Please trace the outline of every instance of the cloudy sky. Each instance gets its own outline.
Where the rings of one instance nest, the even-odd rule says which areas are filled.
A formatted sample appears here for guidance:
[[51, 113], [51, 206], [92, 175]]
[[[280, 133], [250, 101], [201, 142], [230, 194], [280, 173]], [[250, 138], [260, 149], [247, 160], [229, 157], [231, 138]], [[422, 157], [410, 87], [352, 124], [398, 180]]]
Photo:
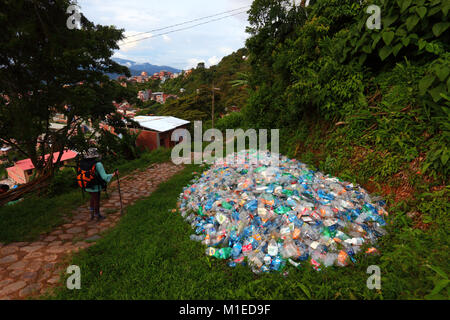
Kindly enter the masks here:
[[[196, 66], [198, 62], [203, 61], [208, 66], [216, 64], [225, 56], [244, 46], [245, 40], [248, 36], [244, 31], [248, 24], [246, 12], [253, 0], [111, 0], [78, 0], [82, 13], [90, 20], [98, 24], [111, 25], [125, 29], [125, 35], [129, 36], [213, 15], [213, 17], [159, 31], [155, 31], [126, 39], [114, 56], [139, 62], [147, 62], [158, 65], [166, 65], [181, 69], [187, 69]], [[240, 12], [244, 13], [189, 29], [137, 42], [130, 43], [130, 41], [179, 29], [234, 14]], [[242, 9], [218, 15], [222, 12], [242, 8]]]

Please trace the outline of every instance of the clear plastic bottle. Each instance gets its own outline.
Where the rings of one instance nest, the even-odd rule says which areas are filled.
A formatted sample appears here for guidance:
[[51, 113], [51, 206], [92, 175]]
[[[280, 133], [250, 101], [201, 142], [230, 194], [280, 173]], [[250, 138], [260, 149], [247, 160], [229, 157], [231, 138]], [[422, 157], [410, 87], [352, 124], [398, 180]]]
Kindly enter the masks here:
[[288, 261], [290, 264], [297, 268], [300, 268], [301, 267], [300, 263], [294, 261], [290, 258], [289, 257]]
[[190, 239], [193, 241], [198, 241], [198, 242], [202, 241], [205, 237], [204, 235], [196, 235], [194, 234], [190, 236]]
[[325, 267], [328, 267], [333, 265], [338, 257], [338, 254], [334, 253], [327, 253], [325, 256], [323, 263]]
[[[385, 233], [384, 228], [386, 215], [381, 203], [361, 188], [334, 177], [310, 170], [307, 165], [293, 159], [280, 156], [281, 166], [273, 166], [270, 162], [270, 152], [257, 152], [244, 150], [238, 154], [245, 155], [252, 154], [257, 155], [260, 161], [257, 165], [253, 164], [217, 163], [208, 172], [185, 188], [180, 196], [179, 212], [197, 233], [192, 239], [199, 239], [204, 236], [203, 243], [211, 247], [219, 248], [226, 246], [230, 248], [234, 265], [242, 262], [236, 260], [247, 256], [255, 272], [279, 270], [286, 259], [296, 262], [311, 258], [322, 266], [341, 265], [354, 261], [354, 254], [361, 250], [361, 244], [372, 243]], [[234, 247], [238, 242], [242, 247], [241, 251]]]
[[268, 248], [268, 254], [273, 257], [277, 256], [278, 252], [278, 245], [274, 238], [272, 238], [269, 243]]

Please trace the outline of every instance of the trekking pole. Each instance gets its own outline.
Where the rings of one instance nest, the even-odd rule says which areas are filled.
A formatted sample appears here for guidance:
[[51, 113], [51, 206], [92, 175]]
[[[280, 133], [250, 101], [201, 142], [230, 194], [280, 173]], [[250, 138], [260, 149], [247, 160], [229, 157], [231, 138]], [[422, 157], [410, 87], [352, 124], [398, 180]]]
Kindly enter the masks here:
[[120, 182], [118, 174], [118, 169], [115, 169], [118, 185], [118, 189], [120, 201], [121, 209], [121, 215], [123, 215], [123, 208], [122, 199], [120, 187]]

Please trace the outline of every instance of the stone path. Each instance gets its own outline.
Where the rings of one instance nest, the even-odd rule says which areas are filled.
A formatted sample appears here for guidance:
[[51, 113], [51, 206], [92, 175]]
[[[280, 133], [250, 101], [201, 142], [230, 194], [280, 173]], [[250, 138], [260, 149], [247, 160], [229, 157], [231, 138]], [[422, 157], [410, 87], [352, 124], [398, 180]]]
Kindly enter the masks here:
[[[96, 240], [100, 239], [104, 231], [115, 226], [120, 218], [120, 201], [117, 186], [117, 181], [115, 178], [108, 188], [109, 199], [102, 193], [101, 213], [108, 218], [100, 222], [90, 220], [89, 204], [85, 204], [77, 209], [67, 223], [44, 235], [36, 242], [22, 242], [5, 245], [0, 243], [0, 300], [11, 299], [22, 299], [32, 296], [37, 296], [42, 294], [59, 283], [61, 273], [65, 271], [68, 266], [67, 262], [71, 253], [84, 249], [94, 244]], [[183, 167], [169, 163], [155, 164], [143, 171], [136, 171], [121, 179], [120, 184], [124, 209], [128, 205], [143, 197], [149, 196], [161, 182], [168, 180], [171, 176], [180, 171]]]

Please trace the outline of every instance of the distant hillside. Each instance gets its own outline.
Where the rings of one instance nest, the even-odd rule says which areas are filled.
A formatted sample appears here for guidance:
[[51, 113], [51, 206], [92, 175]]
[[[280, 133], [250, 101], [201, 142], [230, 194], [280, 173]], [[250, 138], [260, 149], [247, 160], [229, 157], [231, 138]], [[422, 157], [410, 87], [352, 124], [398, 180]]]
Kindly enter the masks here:
[[[143, 71], [147, 72], [150, 75], [163, 70], [168, 71], [173, 73], [177, 73], [181, 72], [181, 70], [168, 66], [161, 66], [153, 65], [149, 63], [138, 63], [131, 60], [129, 60], [118, 58], [113, 58], [114, 61], [120, 64], [128, 67], [132, 76], [140, 75]], [[109, 74], [107, 75], [111, 78], [116, 78], [120, 75], [118, 74]]]
[[[225, 57], [216, 65], [206, 68], [200, 64], [195, 68], [189, 76], [170, 79], [159, 86], [163, 92], [176, 95], [180, 98], [167, 103], [158, 111], [160, 115], [170, 115], [191, 121], [196, 120], [209, 121], [211, 118], [211, 87], [213, 83], [216, 88], [221, 88], [215, 92], [215, 119], [219, 118], [221, 114], [225, 114], [234, 109], [240, 109], [246, 104], [248, 97], [248, 92], [246, 84], [249, 67], [249, 63], [242, 57], [247, 56], [247, 50], [242, 48]], [[232, 85], [237, 82], [239, 85]]]

